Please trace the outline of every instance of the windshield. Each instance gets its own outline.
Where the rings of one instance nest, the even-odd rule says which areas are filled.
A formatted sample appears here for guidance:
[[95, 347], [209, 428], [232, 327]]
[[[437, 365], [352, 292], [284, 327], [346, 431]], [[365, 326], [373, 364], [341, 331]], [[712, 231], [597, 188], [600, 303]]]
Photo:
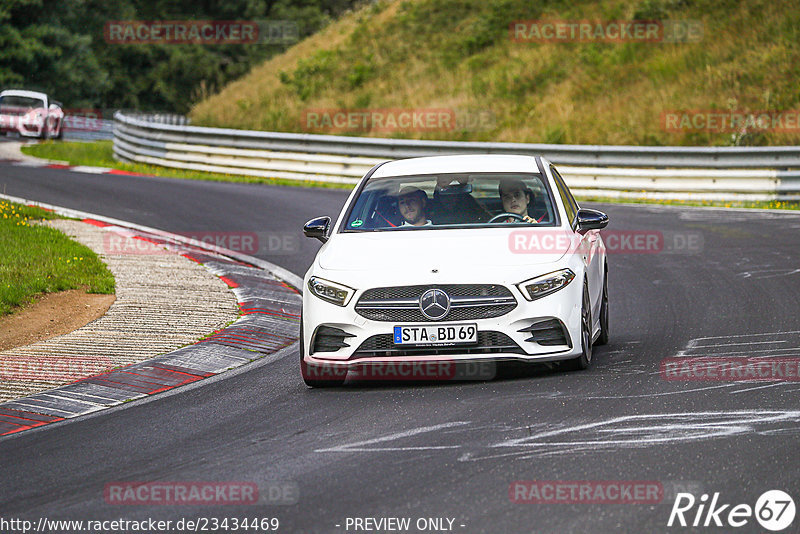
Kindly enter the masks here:
[[447, 174], [406, 176], [370, 179], [352, 203], [342, 230], [346, 232], [385, 231], [514, 225], [557, 226], [559, 222], [549, 189], [539, 174], [525, 173], [485, 173], [463, 174]]
[[8, 115], [20, 115], [25, 114], [37, 108], [44, 108], [44, 101], [40, 99], [22, 96], [8, 95], [0, 97], [0, 113]]

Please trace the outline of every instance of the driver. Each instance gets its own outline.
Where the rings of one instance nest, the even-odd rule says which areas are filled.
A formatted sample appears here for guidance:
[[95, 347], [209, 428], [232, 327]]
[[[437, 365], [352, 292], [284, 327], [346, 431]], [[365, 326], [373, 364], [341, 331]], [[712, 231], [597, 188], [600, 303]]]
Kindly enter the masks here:
[[401, 226], [427, 226], [433, 223], [428, 219], [426, 213], [427, 196], [424, 191], [414, 186], [406, 186], [399, 191], [398, 196], [398, 209], [404, 220]]
[[510, 217], [496, 222], [503, 222], [507, 223], [520, 222], [535, 223], [539, 222], [528, 215], [528, 206], [533, 201], [534, 195], [525, 185], [520, 179], [507, 179], [500, 180], [498, 188], [502, 203], [504, 212], [518, 215], [522, 218]]

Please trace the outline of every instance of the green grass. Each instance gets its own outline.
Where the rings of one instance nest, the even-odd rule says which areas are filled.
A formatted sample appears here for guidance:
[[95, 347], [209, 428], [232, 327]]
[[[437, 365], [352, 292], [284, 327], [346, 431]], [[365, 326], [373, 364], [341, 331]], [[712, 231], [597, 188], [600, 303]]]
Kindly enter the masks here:
[[0, 200], [0, 316], [8, 314], [33, 301], [36, 295], [73, 289], [84, 288], [90, 293], [113, 294], [115, 289], [115, 282], [112, 274], [94, 252], [87, 247], [70, 239], [62, 232], [46, 226], [30, 223], [34, 221], [54, 218], [53, 214], [44, 210]]
[[[669, 131], [662, 125], [662, 112], [681, 110], [791, 111], [800, 108], [800, 93], [797, 82], [800, 72], [800, 11], [795, 0], [548, 0], [378, 0], [350, 13], [264, 63], [192, 108], [191, 117], [195, 125], [292, 132], [315, 132], [315, 126], [304, 122], [305, 111], [324, 109], [446, 108], [463, 115], [490, 110], [495, 120], [485, 127], [432, 131], [397, 131], [395, 137], [455, 140], [630, 145], [794, 145], [800, 143], [800, 130], [760, 132], [756, 127], [740, 133]], [[554, 42], [512, 42], [508, 30], [514, 21], [548, 19], [604, 21], [617, 20], [699, 21], [704, 35], [698, 42]], [[347, 131], [343, 134], [392, 137], [379, 130]]]
[[126, 163], [115, 160], [113, 156], [112, 141], [78, 142], [65, 142], [50, 141], [41, 143], [24, 146], [21, 149], [24, 154], [45, 159], [63, 161], [67, 162], [71, 165], [106, 167], [129, 172], [173, 178], [275, 185], [290, 186], [336, 188], [352, 189], [353, 185], [308, 181], [258, 177], [174, 169], [152, 165]]

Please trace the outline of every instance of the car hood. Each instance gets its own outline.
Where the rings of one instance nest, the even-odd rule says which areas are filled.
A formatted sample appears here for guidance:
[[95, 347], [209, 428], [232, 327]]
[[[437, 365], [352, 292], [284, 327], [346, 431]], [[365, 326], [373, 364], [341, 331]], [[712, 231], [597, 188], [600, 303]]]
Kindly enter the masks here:
[[421, 230], [415, 230], [337, 234], [321, 249], [317, 257], [318, 265], [325, 270], [340, 271], [395, 271], [404, 273], [437, 270], [450, 271], [461, 266], [468, 268], [481, 267], [493, 268], [514, 267], [552, 263], [561, 259], [570, 250], [572, 233], [562, 228], [522, 228], [515, 229], [500, 228]]

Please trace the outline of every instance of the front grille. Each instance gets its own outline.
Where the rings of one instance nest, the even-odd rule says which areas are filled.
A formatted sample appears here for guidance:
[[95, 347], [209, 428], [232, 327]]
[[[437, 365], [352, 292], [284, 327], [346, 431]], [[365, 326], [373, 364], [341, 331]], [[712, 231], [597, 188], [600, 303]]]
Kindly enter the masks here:
[[392, 334], [381, 334], [372, 336], [363, 342], [349, 359], [354, 359], [370, 357], [390, 357], [424, 355], [472, 354], [507, 353], [526, 354], [510, 337], [503, 333], [494, 331], [479, 331], [477, 335], [477, 344], [469, 345], [436, 346], [422, 347], [410, 347], [394, 344]]
[[489, 284], [440, 284], [436, 285], [401, 286], [393, 287], [374, 288], [365, 291], [361, 298], [369, 300], [412, 299], [418, 299], [426, 290], [435, 288], [443, 290], [451, 296], [467, 297], [472, 296], [494, 296], [498, 297], [511, 296], [511, 294], [507, 288], [501, 285]]
[[367, 319], [386, 322], [431, 322], [431, 320], [423, 315], [419, 307], [419, 300], [423, 293], [430, 289], [441, 289], [451, 298], [451, 307], [448, 313], [438, 320], [461, 321], [482, 319], [498, 317], [507, 314], [517, 306], [516, 300], [508, 289], [502, 285], [486, 284], [444, 284], [442, 285], [427, 285], [373, 288], [364, 292], [355, 306], [356, 312]]
[[567, 345], [571, 347], [567, 333], [563, 323], [556, 318], [537, 322], [519, 331], [531, 334], [531, 337], [524, 341], [532, 341], [544, 346]]

